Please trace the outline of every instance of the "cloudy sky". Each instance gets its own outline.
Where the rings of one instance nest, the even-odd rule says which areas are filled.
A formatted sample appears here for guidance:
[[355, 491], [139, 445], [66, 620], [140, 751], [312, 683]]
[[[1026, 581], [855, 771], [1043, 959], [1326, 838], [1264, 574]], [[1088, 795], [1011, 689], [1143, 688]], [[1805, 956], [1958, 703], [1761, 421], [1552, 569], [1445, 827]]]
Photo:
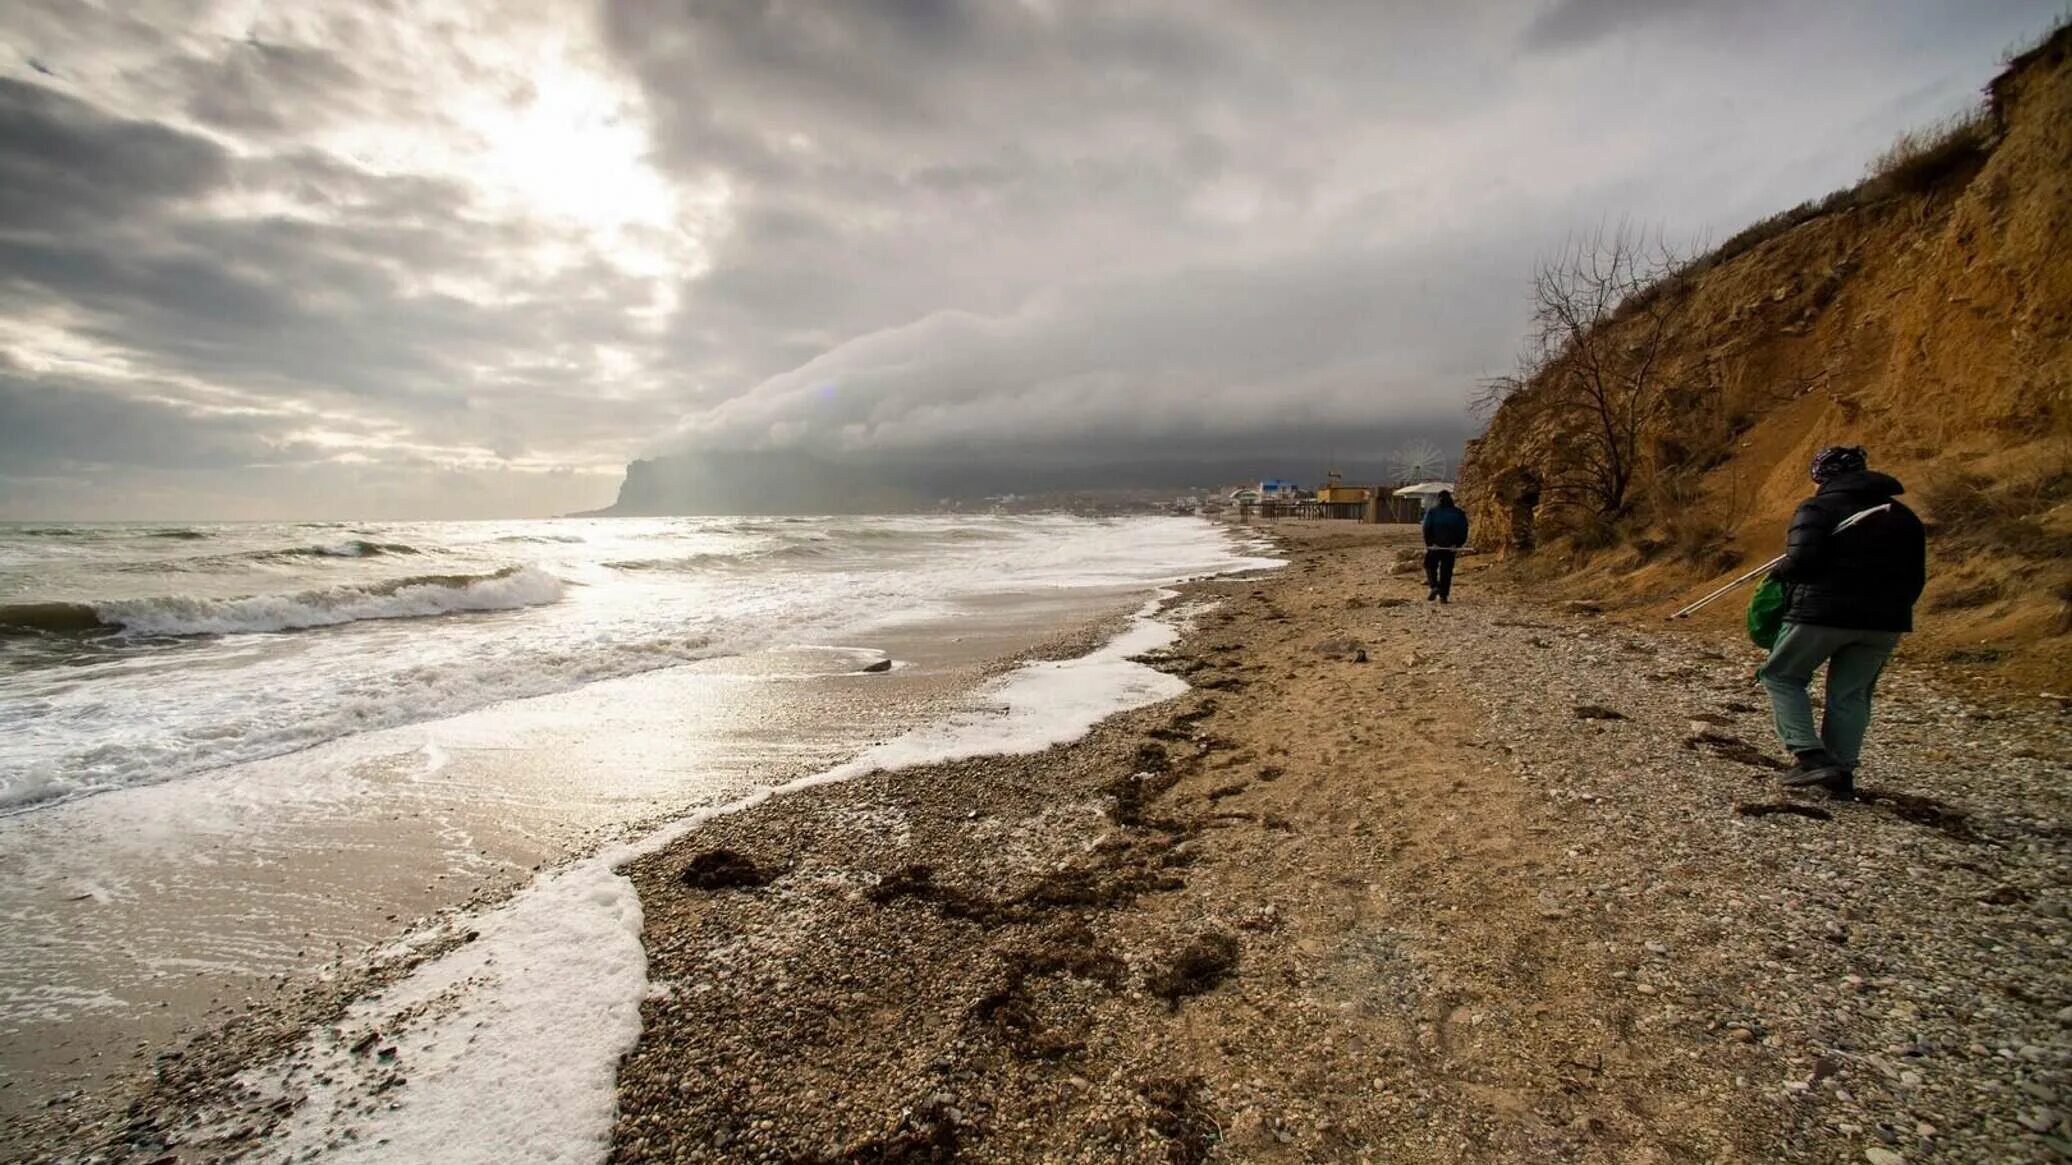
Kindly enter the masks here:
[[1722, 238], [1749, 220], [1849, 183], [1898, 131], [1963, 109], [2009, 47], [2044, 30], [2058, 0], [1271, 0], [606, 0], [9, 0], [0, 31], [0, 518], [534, 515], [608, 503], [628, 458], [657, 452], [774, 449], [866, 464], [968, 461], [992, 466], [1270, 453], [1369, 459], [1408, 434], [1459, 435], [1471, 382], [1511, 366], [1533, 257], [1606, 219], [1633, 218], [1685, 239]]

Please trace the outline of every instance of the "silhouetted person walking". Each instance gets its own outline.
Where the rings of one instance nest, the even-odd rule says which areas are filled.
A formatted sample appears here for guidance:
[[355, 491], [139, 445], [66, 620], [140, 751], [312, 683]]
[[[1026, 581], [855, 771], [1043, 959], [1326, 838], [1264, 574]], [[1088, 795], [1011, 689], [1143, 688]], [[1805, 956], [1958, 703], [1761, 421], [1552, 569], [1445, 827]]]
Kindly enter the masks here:
[[[1925, 585], [1925, 533], [1919, 518], [1896, 498], [1905, 489], [1895, 478], [1868, 470], [1863, 448], [1829, 447], [1817, 454], [1810, 471], [1818, 491], [1797, 508], [1789, 529], [1786, 560], [1772, 571], [1788, 596], [1783, 627], [1759, 676], [1771, 699], [1777, 731], [1797, 762], [1782, 782], [1791, 787], [1822, 786], [1838, 799], [1853, 797], [1861, 746], [1869, 725], [1876, 681], [1902, 634], [1912, 630], [1912, 609]], [[1827, 668], [1824, 717], [1816, 732], [1808, 685], [1823, 663]], [[1884, 506], [1842, 532], [1835, 529], [1846, 518]]]
[[1423, 516], [1421, 526], [1426, 550], [1424, 564], [1429, 590], [1428, 601], [1450, 602], [1450, 593], [1459, 549], [1466, 545], [1469, 534], [1469, 521], [1465, 512], [1456, 506], [1450, 491], [1442, 491], [1438, 496], [1438, 504]]

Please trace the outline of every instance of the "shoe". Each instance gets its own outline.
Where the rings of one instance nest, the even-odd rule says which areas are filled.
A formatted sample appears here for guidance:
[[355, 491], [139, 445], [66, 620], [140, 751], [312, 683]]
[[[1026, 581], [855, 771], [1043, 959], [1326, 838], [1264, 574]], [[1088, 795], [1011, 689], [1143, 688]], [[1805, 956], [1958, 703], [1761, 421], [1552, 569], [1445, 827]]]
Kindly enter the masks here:
[[1831, 800], [1840, 801], [1853, 801], [1857, 799], [1854, 773], [1845, 769], [1837, 776], [1822, 783], [1821, 787], [1827, 791]]
[[1849, 771], [1824, 750], [1817, 749], [1796, 754], [1796, 763], [1782, 778], [1782, 785], [1792, 788], [1826, 786], [1837, 778], [1850, 776]]
[[1442, 593], [1439, 597], [1439, 602], [1442, 604], [1450, 604], [1450, 597], [1447, 595]]
[[1435, 589], [1429, 592], [1427, 598], [1427, 602], [1431, 602], [1437, 600], [1439, 597], [1437, 590]]

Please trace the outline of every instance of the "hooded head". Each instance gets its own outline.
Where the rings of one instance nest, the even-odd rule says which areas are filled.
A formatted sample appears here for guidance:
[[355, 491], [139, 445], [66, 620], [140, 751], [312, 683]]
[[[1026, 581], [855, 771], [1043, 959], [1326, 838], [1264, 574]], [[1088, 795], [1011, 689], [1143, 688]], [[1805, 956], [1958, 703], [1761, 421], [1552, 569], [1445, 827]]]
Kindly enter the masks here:
[[1861, 447], [1834, 446], [1821, 449], [1815, 456], [1811, 466], [1811, 477], [1814, 482], [1823, 484], [1844, 474], [1864, 471], [1867, 467], [1867, 451]]
[[1451, 492], [1442, 490], [1438, 495], [1437, 502], [1440, 507], [1451, 507], [1454, 503], [1454, 499]]

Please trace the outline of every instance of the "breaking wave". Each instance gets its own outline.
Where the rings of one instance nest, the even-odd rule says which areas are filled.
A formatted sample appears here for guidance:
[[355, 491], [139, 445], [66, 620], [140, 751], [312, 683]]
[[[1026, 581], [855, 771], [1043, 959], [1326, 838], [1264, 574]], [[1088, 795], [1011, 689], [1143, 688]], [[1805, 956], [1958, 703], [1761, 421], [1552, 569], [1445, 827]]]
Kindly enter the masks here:
[[425, 575], [360, 586], [343, 586], [286, 594], [217, 599], [166, 597], [96, 603], [47, 602], [0, 605], [0, 635], [105, 632], [158, 636], [177, 636], [279, 632], [363, 621], [506, 610], [554, 603], [566, 592], [561, 579], [528, 565], [480, 575]]
[[772, 562], [803, 561], [828, 558], [838, 553], [838, 549], [823, 541], [813, 541], [743, 552], [725, 553], [706, 552], [680, 556], [606, 561], [602, 566], [623, 571], [688, 571], [725, 568], [746, 568], [764, 565]]
[[389, 543], [358, 539], [336, 543], [269, 551], [254, 552], [250, 557], [259, 558], [293, 558], [326, 557], [356, 558], [389, 555], [416, 555], [422, 553], [418, 548], [402, 543]]
[[75, 633], [108, 629], [93, 605], [67, 602], [31, 602], [33, 603], [0, 604], [0, 635], [17, 635], [43, 633]]

